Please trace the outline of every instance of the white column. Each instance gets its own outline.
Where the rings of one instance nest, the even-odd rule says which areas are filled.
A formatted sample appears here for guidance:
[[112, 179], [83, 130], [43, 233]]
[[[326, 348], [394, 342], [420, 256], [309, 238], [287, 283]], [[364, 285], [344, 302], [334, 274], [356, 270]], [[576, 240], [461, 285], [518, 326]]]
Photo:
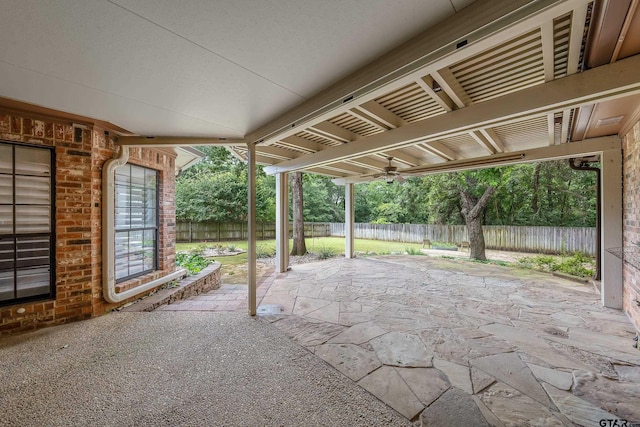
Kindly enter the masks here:
[[607, 251], [607, 249], [623, 247], [623, 220], [622, 191], [622, 153], [620, 149], [602, 151], [601, 166], [601, 177], [602, 181], [601, 190], [602, 203], [601, 212], [602, 225], [601, 230], [601, 237], [602, 241], [601, 250], [602, 261], [601, 288], [602, 303], [605, 307], [621, 309], [623, 304], [623, 291], [622, 260]]
[[281, 273], [287, 271], [289, 267], [289, 196], [288, 173], [277, 173], [275, 177], [276, 179], [276, 265], [277, 271]]
[[252, 143], [247, 143], [247, 149], [248, 185], [248, 254], [247, 258], [248, 262], [248, 312], [250, 316], [255, 316], [257, 307], [256, 290], [256, 266], [256, 182], [255, 145]]
[[354, 196], [355, 196], [353, 183], [345, 184], [345, 258], [354, 258], [354, 219], [355, 213]]

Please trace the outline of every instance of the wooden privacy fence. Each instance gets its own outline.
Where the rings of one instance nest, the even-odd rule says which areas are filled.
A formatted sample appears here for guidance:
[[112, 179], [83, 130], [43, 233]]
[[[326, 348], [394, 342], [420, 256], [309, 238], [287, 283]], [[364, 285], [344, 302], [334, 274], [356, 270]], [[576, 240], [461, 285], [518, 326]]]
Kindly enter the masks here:
[[[483, 226], [486, 248], [491, 249], [554, 254], [579, 251], [595, 257], [595, 228], [568, 227]], [[442, 242], [459, 245], [462, 241], [468, 241], [467, 228], [463, 225], [388, 224], [355, 223], [355, 238], [413, 243], [422, 243], [425, 238], [433, 242]], [[247, 240], [247, 223], [235, 223], [185, 222], [178, 221], [176, 228], [177, 242], [220, 241]], [[309, 238], [333, 236], [344, 237], [345, 223], [305, 223], [305, 236]], [[257, 239], [275, 239], [275, 223], [257, 223]], [[292, 232], [290, 227], [290, 238]]]
[[[595, 256], [595, 228], [577, 227], [536, 227], [514, 226], [483, 226], [486, 248], [491, 249], [554, 254], [580, 252]], [[355, 223], [354, 228], [355, 238], [414, 243], [422, 243], [425, 238], [433, 242], [442, 242], [459, 245], [462, 241], [469, 241], [466, 225], [436, 225], [414, 224], [379, 224]], [[330, 236], [344, 236], [345, 223], [330, 223]]]
[[[176, 242], [222, 241], [248, 240], [247, 223], [227, 223], [205, 222], [188, 222], [178, 221], [176, 225]], [[329, 223], [310, 223], [305, 223], [305, 237], [325, 237], [330, 236], [329, 231], [330, 227]], [[261, 240], [276, 239], [276, 234], [275, 223], [256, 223], [256, 230], [257, 238]], [[292, 224], [290, 224], [290, 237], [292, 237]]]

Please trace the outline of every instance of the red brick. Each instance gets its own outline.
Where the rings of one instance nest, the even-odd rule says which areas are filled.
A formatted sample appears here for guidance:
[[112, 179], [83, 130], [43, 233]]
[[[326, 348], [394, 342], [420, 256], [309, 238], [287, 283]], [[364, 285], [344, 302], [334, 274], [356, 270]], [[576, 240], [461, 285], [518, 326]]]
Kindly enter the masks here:
[[[623, 246], [634, 246], [636, 242], [640, 241], [640, 230], [638, 226], [640, 218], [640, 195], [637, 191], [640, 185], [640, 151], [639, 147], [640, 141], [640, 121], [632, 129], [623, 139], [623, 198], [624, 202], [623, 219]], [[640, 308], [635, 301], [640, 299], [640, 270], [625, 263], [623, 271], [623, 308], [637, 329], [640, 330]]]
[[[115, 143], [99, 128], [83, 130], [83, 141], [79, 143], [73, 142], [73, 127], [65, 121], [31, 119], [8, 114], [0, 114], [0, 138], [14, 141], [31, 142], [37, 145], [55, 147], [56, 155], [56, 299], [16, 305], [0, 309], [0, 334], [11, 333], [84, 319], [102, 314], [118, 305], [106, 303], [102, 296], [102, 238], [101, 234], [102, 210], [102, 167], [107, 160], [113, 158]], [[157, 151], [134, 148], [130, 154], [130, 163], [159, 170], [159, 197], [162, 208], [159, 238], [161, 269], [171, 270], [175, 269], [174, 247], [164, 249], [163, 245], [173, 245], [175, 234], [174, 184], [175, 180], [173, 157]], [[164, 272], [155, 272], [129, 282], [133, 284], [140, 284], [161, 276]], [[22, 306], [26, 311], [20, 315], [15, 311]], [[135, 295], [125, 302], [136, 299]]]

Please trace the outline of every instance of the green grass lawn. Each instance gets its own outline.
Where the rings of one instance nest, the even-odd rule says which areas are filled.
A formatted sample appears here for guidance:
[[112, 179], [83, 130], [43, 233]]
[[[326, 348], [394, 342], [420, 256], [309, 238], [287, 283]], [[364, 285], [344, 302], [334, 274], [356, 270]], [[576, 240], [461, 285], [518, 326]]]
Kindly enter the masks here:
[[[417, 244], [398, 242], [390, 242], [373, 240], [355, 239], [355, 251], [359, 252], [383, 254], [388, 254], [392, 252], [405, 252], [406, 248], [418, 249], [422, 248], [422, 244]], [[305, 239], [308, 252], [316, 253], [325, 248], [330, 248], [336, 255], [344, 253], [345, 240], [341, 237], [319, 237]], [[214, 242], [180, 243], [176, 244], [176, 249], [178, 252], [202, 249], [218, 245], [225, 246], [231, 245], [247, 251], [247, 241], [228, 241], [226, 242]], [[247, 262], [247, 257], [246, 253], [233, 256], [223, 257], [218, 257], [215, 259], [225, 265], [235, 265], [242, 264]], [[262, 253], [275, 254], [275, 240], [259, 240], [257, 243], [257, 250], [258, 254]]]

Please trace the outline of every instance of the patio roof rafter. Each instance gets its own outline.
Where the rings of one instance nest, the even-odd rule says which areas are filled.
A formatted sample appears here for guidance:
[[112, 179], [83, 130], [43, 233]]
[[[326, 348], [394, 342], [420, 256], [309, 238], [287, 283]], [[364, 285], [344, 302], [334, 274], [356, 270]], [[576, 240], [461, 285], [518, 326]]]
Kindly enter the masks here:
[[[397, 171], [402, 174], [417, 176], [439, 173], [469, 170], [491, 167], [501, 166], [574, 157], [595, 155], [607, 151], [621, 149], [621, 139], [616, 136], [607, 136], [580, 141], [515, 152], [502, 153], [471, 159], [463, 159], [443, 163], [413, 167]], [[351, 176], [332, 180], [336, 185], [343, 185], [349, 183], [356, 183], [369, 181], [371, 177], [361, 176]]]
[[265, 168], [266, 173], [285, 172], [329, 164], [336, 161], [363, 156], [390, 149], [397, 149], [428, 141], [433, 141], [446, 137], [458, 135], [480, 129], [513, 123], [537, 117], [545, 117], [550, 113], [561, 112], [597, 101], [609, 100], [640, 93], [640, 75], [636, 72], [640, 67], [640, 55], [620, 61], [496, 98], [442, 115], [417, 122], [379, 134], [374, 135], [343, 145], [329, 148], [322, 151]]
[[451, 64], [491, 48], [504, 40], [519, 36], [539, 27], [544, 23], [553, 21], [557, 16], [571, 12], [578, 6], [588, 4], [589, 0], [543, 0], [531, 1], [497, 0], [490, 2], [473, 3], [445, 22], [437, 25], [294, 108], [267, 124], [244, 135], [247, 140], [259, 143], [270, 143], [297, 133], [318, 123], [326, 121], [353, 108], [358, 108], [384, 94], [416, 82], [426, 76], [439, 72], [447, 74], [443, 70]]

